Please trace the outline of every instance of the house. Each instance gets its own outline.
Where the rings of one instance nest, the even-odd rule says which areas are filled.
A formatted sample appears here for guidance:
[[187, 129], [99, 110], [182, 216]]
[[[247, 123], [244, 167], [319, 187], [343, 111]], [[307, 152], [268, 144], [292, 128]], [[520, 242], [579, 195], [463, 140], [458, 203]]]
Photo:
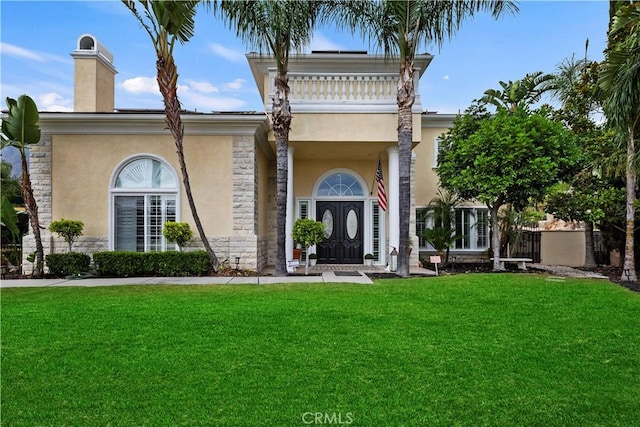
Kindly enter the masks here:
[[[329, 239], [314, 249], [319, 255], [319, 263], [361, 264], [366, 253], [374, 254], [374, 265], [387, 266], [389, 251], [398, 245], [398, 170], [396, 86], [397, 64], [378, 55], [356, 52], [318, 52], [292, 57], [289, 69], [290, 99], [293, 119], [288, 156], [289, 173], [287, 211], [288, 234], [296, 218], [310, 217], [327, 223]], [[164, 111], [114, 109], [115, 57], [90, 34], [80, 35], [73, 56], [75, 64], [74, 113], [41, 112], [42, 141], [31, 150], [30, 167], [42, 225], [63, 217], [84, 221], [84, 235], [73, 249], [88, 253], [107, 250], [160, 251], [172, 248], [161, 235], [165, 220], [194, 222], [181, 185], [181, 176], [173, 140], [165, 124]], [[269, 120], [275, 63], [270, 57], [249, 53], [247, 59], [264, 103], [263, 112], [184, 112], [182, 116], [185, 129], [184, 151], [198, 212], [212, 246], [220, 259], [240, 257], [240, 268], [260, 270], [275, 263], [276, 183], [275, 143]], [[450, 127], [455, 116], [424, 112], [418, 95], [414, 107], [411, 237], [415, 248], [428, 249], [416, 234], [416, 210], [423, 209], [436, 194], [438, 183], [435, 167], [438, 137]], [[489, 242], [485, 206], [467, 204], [456, 211], [458, 231], [464, 235], [455, 248], [459, 253], [485, 257]], [[380, 158], [389, 203], [385, 212], [378, 204], [375, 175]], [[415, 58], [415, 92], [433, 57], [424, 53]], [[43, 238], [46, 253], [66, 250], [63, 242], [44, 229]], [[35, 247], [32, 235], [25, 237], [25, 255]], [[289, 234], [286, 243], [286, 256], [291, 257], [295, 245]], [[411, 266], [419, 263], [419, 250], [411, 253]]]

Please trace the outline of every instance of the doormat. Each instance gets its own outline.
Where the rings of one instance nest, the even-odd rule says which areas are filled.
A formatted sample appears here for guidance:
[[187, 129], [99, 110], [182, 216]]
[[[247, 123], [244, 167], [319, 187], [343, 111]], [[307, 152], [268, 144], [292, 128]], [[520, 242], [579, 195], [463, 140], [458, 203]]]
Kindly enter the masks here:
[[335, 276], [353, 276], [358, 277], [362, 275], [357, 271], [336, 271], [334, 272]]

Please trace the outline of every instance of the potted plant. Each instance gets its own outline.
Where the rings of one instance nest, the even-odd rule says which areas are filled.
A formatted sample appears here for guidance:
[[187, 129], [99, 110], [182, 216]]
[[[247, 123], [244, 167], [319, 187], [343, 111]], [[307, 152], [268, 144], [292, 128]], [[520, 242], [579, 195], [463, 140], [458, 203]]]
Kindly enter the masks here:
[[367, 266], [372, 266], [373, 264], [374, 257], [373, 254], [369, 253], [366, 253], [364, 257], [364, 264]]
[[315, 266], [317, 262], [317, 257], [318, 257], [316, 253], [310, 253], [312, 254], [308, 254], [308, 257], [309, 263], [311, 266]]
[[[325, 225], [321, 222], [308, 218], [302, 218], [297, 220], [294, 224], [292, 232], [292, 236], [295, 242], [301, 244], [306, 251], [309, 246], [315, 245], [326, 239], [325, 229]], [[305, 275], [307, 275], [309, 262], [305, 263]]]

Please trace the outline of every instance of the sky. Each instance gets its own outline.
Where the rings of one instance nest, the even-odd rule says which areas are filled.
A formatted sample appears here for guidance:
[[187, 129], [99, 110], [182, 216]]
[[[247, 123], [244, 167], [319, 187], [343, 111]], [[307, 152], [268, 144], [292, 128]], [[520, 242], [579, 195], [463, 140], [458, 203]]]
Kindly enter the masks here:
[[[163, 104], [155, 82], [155, 54], [149, 37], [121, 1], [24, 1], [0, 0], [0, 98], [4, 110], [6, 97], [16, 98], [25, 93], [33, 98], [41, 111], [73, 111], [73, 61], [71, 55], [81, 34], [91, 34], [112, 53], [117, 71], [115, 108], [163, 109]], [[457, 34], [441, 46], [423, 46], [418, 50], [435, 56], [419, 83], [423, 109], [443, 113], [456, 113], [464, 110], [487, 89], [500, 87], [498, 82], [519, 79], [532, 72], [553, 73], [561, 62], [570, 57], [583, 58], [585, 54], [585, 40], [589, 40], [588, 56], [590, 60], [602, 61], [608, 20], [608, 1], [519, 1], [519, 13], [495, 20], [485, 13], [464, 22]], [[265, 111], [244, 54], [256, 49], [247, 45], [220, 21], [204, 9], [197, 14], [195, 36], [186, 45], [177, 45], [174, 52], [179, 73], [179, 96], [184, 108], [199, 111]], [[359, 36], [337, 31], [330, 26], [317, 29], [308, 50], [367, 50], [372, 53], [382, 53]]]

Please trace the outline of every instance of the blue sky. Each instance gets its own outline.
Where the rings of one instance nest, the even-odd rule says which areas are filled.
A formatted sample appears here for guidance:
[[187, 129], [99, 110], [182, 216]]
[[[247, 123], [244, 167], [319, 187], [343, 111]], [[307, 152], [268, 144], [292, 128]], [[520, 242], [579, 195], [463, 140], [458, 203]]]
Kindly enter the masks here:
[[[15, 98], [24, 93], [29, 94], [43, 111], [73, 111], [73, 62], [70, 54], [76, 47], [78, 36], [87, 33], [93, 34], [113, 55], [116, 69], [116, 108], [163, 108], [160, 95], [155, 87], [155, 55], [149, 38], [126, 8], [118, 1], [23, 1], [1, 0], [0, 5], [0, 92], [4, 109], [6, 96]], [[499, 87], [498, 82], [518, 79], [533, 71], [554, 72], [558, 64], [572, 55], [584, 57], [585, 40], [589, 38], [589, 59], [600, 61], [603, 57], [608, 17], [608, 1], [520, 1], [518, 15], [507, 15], [496, 21], [484, 14], [465, 22], [456, 36], [441, 47], [425, 46], [420, 51], [436, 55], [419, 84], [423, 109], [445, 113], [455, 113], [466, 108], [487, 89]], [[245, 56], [251, 49], [203, 9], [198, 15], [195, 35], [188, 44], [176, 46], [175, 54], [180, 76], [180, 97], [184, 108], [201, 111], [263, 111], [262, 105]], [[359, 37], [337, 32], [328, 27], [318, 29], [309, 49], [374, 50]]]

